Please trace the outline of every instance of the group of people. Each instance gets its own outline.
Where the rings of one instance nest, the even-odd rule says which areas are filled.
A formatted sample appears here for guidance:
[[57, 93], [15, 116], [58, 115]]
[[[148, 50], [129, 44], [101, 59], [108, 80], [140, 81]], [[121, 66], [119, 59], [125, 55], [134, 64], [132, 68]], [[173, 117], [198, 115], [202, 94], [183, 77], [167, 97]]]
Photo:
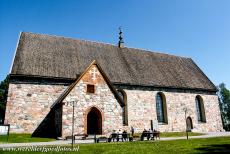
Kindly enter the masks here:
[[154, 139], [154, 137], [158, 137], [159, 139], [159, 132], [154, 129], [155, 130], [149, 129], [148, 131], [145, 129], [144, 129], [141, 135], [141, 139], [143, 142], [145, 136], [147, 139], [147, 140]]
[[[109, 138], [109, 142], [114, 141], [112, 142], [116, 141], [119, 142], [119, 140], [124, 141], [132, 141], [134, 133], [134, 129], [131, 125], [130, 134], [130, 135], [128, 134], [126, 130], [117, 130], [119, 131], [113, 130], [113, 131]], [[153, 139], [154, 141], [154, 137], [161, 139], [160, 138], [160, 132], [154, 129], [155, 130], [150, 129], [148, 130], [144, 129], [141, 135], [141, 141], [143, 141], [146, 136], [147, 140]]]
[[[129, 137], [129, 136], [126, 130], [123, 131], [119, 130], [116, 132], [114, 129], [111, 135], [110, 134], [110, 139], [114, 142], [115, 139], [117, 142], [121, 139], [122, 143], [124, 141], [128, 141]], [[133, 137], [134, 131], [134, 129], [131, 125], [131, 129], [130, 132]]]
[[121, 138], [122, 142], [127, 140], [128, 138], [128, 134], [126, 130], [123, 131], [123, 133], [120, 129], [117, 133], [114, 129], [113, 132], [110, 137], [113, 141], [113, 143], [115, 139], [117, 142], [118, 142]]

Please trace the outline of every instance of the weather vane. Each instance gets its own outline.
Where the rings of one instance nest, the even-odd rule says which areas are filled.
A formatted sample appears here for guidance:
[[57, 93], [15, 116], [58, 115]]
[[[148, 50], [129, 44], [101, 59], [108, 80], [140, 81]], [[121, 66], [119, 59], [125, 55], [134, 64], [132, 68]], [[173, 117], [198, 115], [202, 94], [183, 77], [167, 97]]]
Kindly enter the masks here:
[[119, 47], [123, 47], [124, 41], [123, 40], [122, 33], [123, 33], [121, 29], [121, 25], [119, 28], [119, 41], [118, 45]]

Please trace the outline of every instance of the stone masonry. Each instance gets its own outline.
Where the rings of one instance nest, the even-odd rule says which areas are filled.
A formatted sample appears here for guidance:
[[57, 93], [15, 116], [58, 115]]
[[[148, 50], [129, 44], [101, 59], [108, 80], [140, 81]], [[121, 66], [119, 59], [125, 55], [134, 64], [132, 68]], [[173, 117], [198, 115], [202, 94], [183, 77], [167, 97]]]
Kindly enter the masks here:
[[[63, 101], [62, 126], [62, 135], [63, 137], [71, 135], [72, 125], [72, 106], [66, 103], [73, 100], [77, 102], [75, 110], [75, 134], [83, 134], [87, 132], [87, 111], [92, 107], [96, 107], [101, 112], [102, 118], [102, 134], [108, 134], [112, 132], [112, 130], [125, 129], [129, 131], [132, 125], [137, 133], [150, 128], [150, 120], [156, 121], [156, 95], [159, 91], [131, 89], [122, 89], [127, 93], [128, 116], [128, 126], [123, 126], [122, 121], [122, 109], [116, 98], [104, 79], [102, 75], [95, 65], [92, 65], [91, 67], [84, 75]], [[22, 133], [33, 133], [34, 131], [49, 112], [51, 106], [67, 87], [64, 85], [21, 83], [10, 83], [6, 112], [5, 123], [11, 124], [11, 132]], [[163, 132], [180, 131], [185, 131], [186, 125], [184, 108], [188, 109], [186, 117], [191, 116], [194, 128], [193, 132], [204, 132], [223, 131], [217, 95], [188, 93], [182, 92], [170, 92], [162, 90], [161, 92], [165, 95], [166, 99], [168, 123], [166, 124], [158, 124], [157, 129]], [[199, 123], [197, 119], [195, 100], [197, 95], [201, 96], [203, 100], [206, 117], [206, 123]], [[87, 93], [86, 90], [87, 84], [91, 84], [95, 85], [95, 93]]]
[[[195, 99], [198, 94], [188, 93], [166, 92], [162, 91], [166, 98], [168, 124], [158, 124], [158, 129], [163, 132], [182, 131], [186, 131], [186, 125], [184, 108], [188, 109], [186, 117], [190, 116], [192, 119], [194, 129], [192, 130], [195, 132], [208, 132], [223, 131], [222, 124], [218, 102], [218, 97], [215, 95], [211, 95], [199, 94], [203, 99], [204, 106], [206, 117], [206, 123], [202, 123], [198, 122], [196, 112]], [[129, 125], [132, 125], [137, 131], [141, 131], [144, 129], [150, 129], [150, 120], [157, 121], [156, 110], [156, 94], [160, 91], [154, 91], [132, 90], [125, 90], [126, 94], [127, 94]]]
[[33, 133], [34, 131], [39, 125], [49, 112], [50, 111], [50, 107], [53, 103], [59, 96], [67, 87], [68, 86], [60, 85], [39, 84], [17, 83], [10, 83], [9, 86], [9, 91], [8, 95], [7, 104], [4, 123], [10, 124], [10, 130], [11, 132], [20, 133]]
[[[74, 132], [77, 134], [87, 133], [87, 112], [91, 107], [95, 107], [101, 111], [102, 117], [102, 133], [105, 134], [111, 133], [115, 129], [123, 129], [122, 120], [122, 109], [120, 105], [114, 96], [114, 95], [108, 86], [103, 77], [98, 70], [94, 64], [89, 70], [72, 90], [63, 102], [67, 102], [72, 100], [77, 102], [75, 110], [76, 119], [75, 122], [75, 128]], [[67, 136], [71, 135], [72, 125], [72, 107], [65, 104], [63, 107], [63, 136]], [[86, 88], [87, 84], [95, 85], [95, 93], [91, 94], [86, 92]], [[96, 77], [92, 72], [96, 71]]]

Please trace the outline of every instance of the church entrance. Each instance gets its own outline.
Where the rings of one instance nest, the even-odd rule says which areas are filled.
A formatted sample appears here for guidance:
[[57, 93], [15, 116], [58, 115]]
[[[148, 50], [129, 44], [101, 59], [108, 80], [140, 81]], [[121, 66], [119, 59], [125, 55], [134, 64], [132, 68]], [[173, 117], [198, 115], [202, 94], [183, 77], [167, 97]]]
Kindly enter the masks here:
[[186, 125], [187, 131], [191, 132], [193, 128], [192, 120], [191, 117], [187, 117], [186, 121]]
[[92, 107], [88, 113], [87, 118], [87, 134], [102, 134], [102, 117], [101, 113], [96, 107]]

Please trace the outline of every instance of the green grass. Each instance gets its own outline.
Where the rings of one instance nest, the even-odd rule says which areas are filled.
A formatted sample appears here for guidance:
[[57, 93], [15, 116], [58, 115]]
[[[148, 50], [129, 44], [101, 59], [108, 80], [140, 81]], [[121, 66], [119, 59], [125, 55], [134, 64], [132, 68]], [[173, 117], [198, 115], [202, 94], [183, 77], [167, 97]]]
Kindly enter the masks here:
[[[186, 132], [162, 132], [160, 135], [160, 137], [179, 137], [186, 136]], [[191, 136], [195, 136], [206, 135], [203, 133], [198, 133], [192, 132], [188, 132], [188, 135]]]
[[[31, 134], [10, 134], [8, 141], [10, 143], [14, 143], [27, 142], [44, 142], [53, 141], [56, 139], [46, 138], [41, 138], [35, 137], [31, 137]], [[160, 137], [177, 137], [186, 136], [186, 133], [184, 132], [170, 132], [168, 133], [164, 132], [166, 133], [162, 133], [161, 132]], [[7, 136], [0, 136], [0, 143], [5, 142], [7, 141]], [[204, 135], [200, 133], [195, 133], [191, 132], [190, 131], [189, 136], [191, 136]], [[140, 137], [141, 134], [139, 133], [134, 135], [137, 137]]]
[[[181, 137], [186, 136], [186, 132], [161, 132], [160, 135], [160, 137]], [[206, 135], [203, 133], [198, 133], [192, 132], [188, 132], [188, 135], [191, 136], [195, 136]], [[134, 135], [136, 138], [141, 136], [141, 133], [135, 133]]]
[[[79, 151], [77, 152], [59, 152], [57, 153], [63, 154], [67, 153], [92, 154], [121, 154], [125, 153], [130, 154], [142, 154], [159, 153], [157, 154], [168, 153], [172, 154], [174, 153], [178, 154], [183, 153], [201, 153], [222, 152], [230, 153], [230, 137], [219, 137], [217, 138], [196, 139], [182, 140], [160, 141], [149, 141], [139, 142], [141, 141], [135, 142], [113, 143], [109, 143], [89, 144], [85, 144], [75, 145], [75, 147], [79, 146]], [[5, 154], [5, 153], [10, 154], [14, 154], [18, 153], [22, 154], [39, 153], [43, 153], [41, 152], [30, 152], [22, 151], [24, 152], [6, 151], [1, 151], [0, 149], [0, 153]], [[54, 152], [46, 152], [49, 153], [56, 153]], [[56, 147], [58, 146], [53, 146]]]
[[[42, 142], [53, 141], [56, 139], [46, 138], [41, 138], [35, 137], [31, 137], [31, 134], [10, 134], [9, 137], [8, 142], [11, 143], [29, 142]], [[186, 133], [184, 132], [164, 132], [162, 133], [161, 133], [160, 137], [177, 137], [186, 136]], [[5, 142], [7, 142], [7, 136], [0, 136], [0, 143]], [[190, 131], [189, 136], [191, 136], [204, 135], [200, 133], [195, 133], [191, 132]], [[139, 138], [141, 134], [139, 133], [137, 134], [134, 135]]]
[[[31, 137], [31, 134], [10, 134], [9, 137], [8, 142], [11, 143], [27, 142], [42, 142], [53, 141], [56, 139], [46, 138], [41, 138], [35, 137]], [[7, 136], [3, 135], [5, 136], [0, 136], [0, 143], [7, 142]]]

